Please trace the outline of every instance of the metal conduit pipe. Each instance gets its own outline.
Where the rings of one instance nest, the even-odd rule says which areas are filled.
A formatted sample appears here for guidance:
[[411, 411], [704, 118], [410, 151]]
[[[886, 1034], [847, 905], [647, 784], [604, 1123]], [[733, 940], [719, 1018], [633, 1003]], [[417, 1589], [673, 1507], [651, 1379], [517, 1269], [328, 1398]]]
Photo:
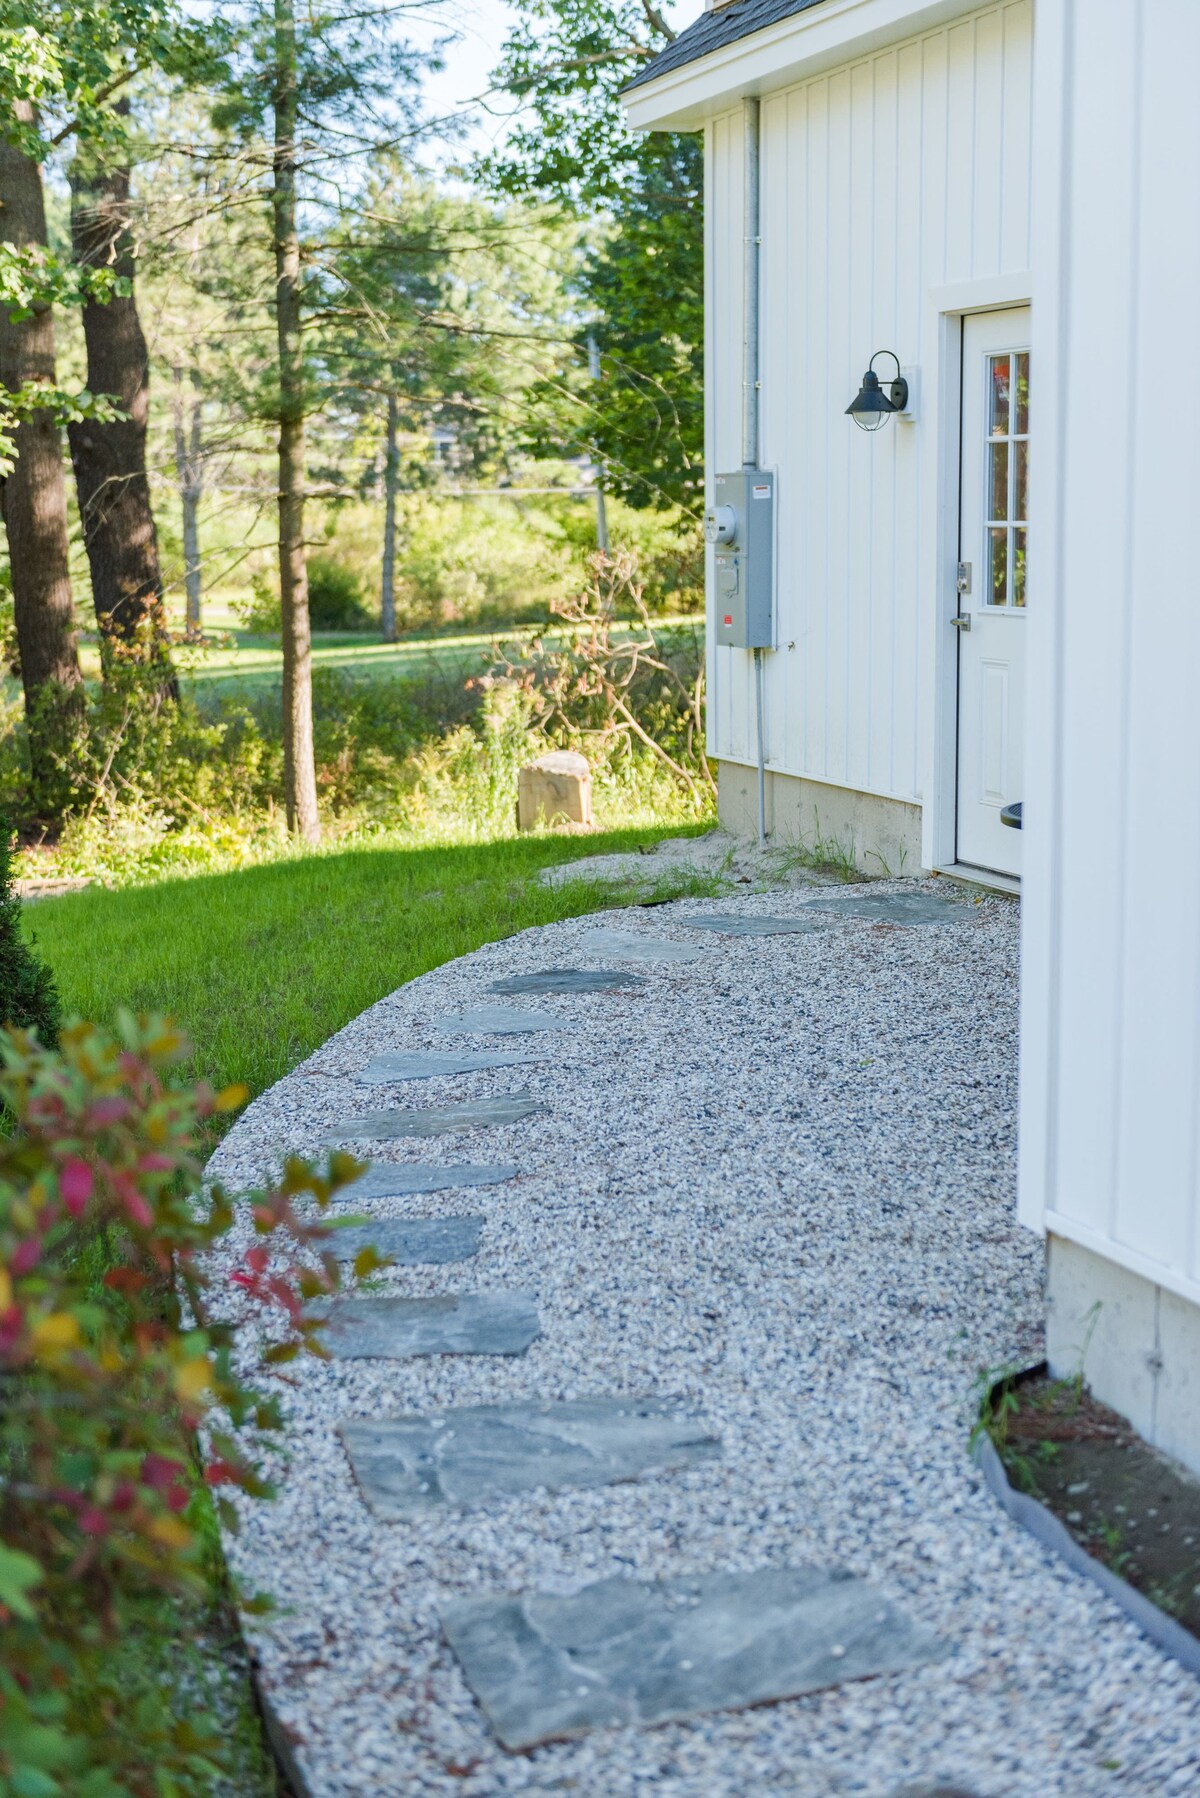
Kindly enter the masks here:
[[[761, 138], [761, 106], [757, 97], [747, 97], [743, 104], [744, 151], [743, 364], [742, 459], [744, 468], [758, 468], [760, 452], [760, 364]], [[766, 843], [765, 794], [765, 747], [763, 657], [761, 648], [754, 648], [757, 763], [758, 839], [761, 846]]]

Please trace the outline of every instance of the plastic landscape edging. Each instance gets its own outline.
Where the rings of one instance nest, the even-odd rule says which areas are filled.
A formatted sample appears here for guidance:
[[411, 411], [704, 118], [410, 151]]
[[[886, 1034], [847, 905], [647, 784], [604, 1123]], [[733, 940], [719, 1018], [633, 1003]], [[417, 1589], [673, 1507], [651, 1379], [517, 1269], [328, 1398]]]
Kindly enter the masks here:
[[1200, 1640], [1141, 1593], [1088, 1553], [1044, 1504], [1011, 1486], [1001, 1457], [987, 1433], [981, 1429], [970, 1451], [987, 1485], [1007, 1515], [1076, 1572], [1096, 1584], [1155, 1645], [1196, 1676], [1200, 1677]]
[[258, 1667], [251, 1665], [251, 1681], [268, 1744], [278, 1772], [282, 1775], [293, 1798], [315, 1798], [315, 1793], [301, 1770], [292, 1740], [261, 1679]]

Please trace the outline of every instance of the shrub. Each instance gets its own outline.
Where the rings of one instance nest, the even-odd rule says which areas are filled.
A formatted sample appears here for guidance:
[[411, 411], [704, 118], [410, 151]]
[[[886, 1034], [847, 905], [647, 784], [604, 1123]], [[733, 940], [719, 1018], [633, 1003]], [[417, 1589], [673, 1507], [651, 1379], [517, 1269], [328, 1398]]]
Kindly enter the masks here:
[[314, 555], [308, 561], [308, 586], [310, 621], [313, 631], [361, 631], [373, 629], [377, 623], [366, 601], [359, 577], [339, 560], [327, 555]]
[[[146, 1632], [148, 1598], [202, 1585], [208, 1494], [229, 1527], [237, 1521], [227, 1491], [269, 1496], [258, 1460], [281, 1426], [278, 1399], [243, 1376], [242, 1322], [260, 1312], [269, 1344], [258, 1356], [264, 1372], [304, 1350], [323, 1352], [309, 1302], [335, 1289], [339, 1275], [319, 1213], [359, 1164], [334, 1155], [325, 1174], [291, 1160], [277, 1189], [243, 1202], [249, 1243], [218, 1286], [208, 1256], [234, 1226], [234, 1208], [220, 1189], [204, 1190], [196, 1149], [200, 1124], [245, 1096], [172, 1083], [171, 1071], [190, 1051], [170, 1021], [124, 1018], [116, 1037], [81, 1024], [64, 1029], [60, 1052], [47, 1051], [27, 1032], [0, 1033], [0, 1100], [18, 1126], [0, 1149], [0, 1792], [98, 1798], [206, 1789], [207, 1774], [221, 1771], [220, 1731], [196, 1711], [200, 1695], [189, 1693], [182, 1716], [121, 1689], [122, 1646]], [[303, 1193], [316, 1203], [317, 1221], [303, 1221], [292, 1204]], [[380, 1264], [373, 1255], [355, 1265], [360, 1273]]]
[[667, 633], [656, 633], [645, 599], [636, 557], [625, 551], [612, 555], [598, 552], [588, 558], [585, 584], [575, 595], [551, 607], [561, 625], [551, 636], [544, 626], [509, 654], [501, 646], [492, 678], [515, 683], [527, 700], [530, 726], [563, 746], [586, 747], [593, 758], [609, 762], [620, 749], [649, 756], [684, 787], [698, 808], [710, 804], [717, 790], [704, 747], [704, 663], [695, 638], [682, 654], [671, 649]]
[[[361, 580], [355, 572], [334, 556], [317, 554], [309, 557], [307, 566], [310, 622], [312, 630], [322, 632], [370, 630], [378, 625], [365, 598]], [[272, 582], [259, 572], [251, 577], [250, 598], [235, 602], [234, 609], [245, 629], [256, 634], [279, 636], [281, 629], [281, 611], [278, 593]]]
[[52, 972], [21, 933], [21, 902], [13, 887], [12, 860], [13, 834], [6, 820], [0, 818], [0, 1024], [35, 1032], [45, 1047], [56, 1046], [61, 1019], [61, 1005]]

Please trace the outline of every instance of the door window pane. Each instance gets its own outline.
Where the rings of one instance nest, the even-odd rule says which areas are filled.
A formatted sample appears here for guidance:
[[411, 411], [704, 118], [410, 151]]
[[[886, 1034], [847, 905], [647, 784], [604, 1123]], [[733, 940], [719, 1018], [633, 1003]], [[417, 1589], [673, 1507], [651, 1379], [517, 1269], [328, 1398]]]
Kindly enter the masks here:
[[1016, 369], [1014, 418], [1013, 427], [1014, 434], [1027, 434], [1029, 429], [1029, 352], [1018, 353], [1015, 359]]
[[1028, 440], [1019, 440], [1013, 445], [1015, 461], [1015, 487], [1013, 519], [1025, 523], [1028, 519]]
[[990, 528], [988, 532], [989, 558], [989, 577], [987, 589], [987, 604], [994, 606], [1006, 606], [1008, 598], [1008, 529], [1004, 526]]
[[989, 520], [1004, 521], [1009, 517], [1008, 497], [1009, 444], [1005, 441], [994, 441], [989, 444], [990, 473], [989, 486]]
[[1011, 362], [1010, 355], [989, 357], [990, 373], [990, 406], [989, 435], [1004, 437], [1008, 435], [1010, 412], [1010, 374]]
[[1015, 607], [1024, 607], [1026, 603], [1026, 528], [1017, 528], [1014, 532], [1012, 583], [1012, 602]]

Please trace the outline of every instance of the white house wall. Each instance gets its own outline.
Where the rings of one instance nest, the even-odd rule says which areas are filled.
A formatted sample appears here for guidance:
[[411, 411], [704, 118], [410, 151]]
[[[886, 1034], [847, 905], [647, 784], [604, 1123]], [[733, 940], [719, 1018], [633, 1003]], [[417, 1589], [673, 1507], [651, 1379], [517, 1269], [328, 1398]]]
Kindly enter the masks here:
[[1193, 89], [1200, 60], [1200, 6], [1193, 0], [1039, 0], [1038, 144], [1045, 179], [1038, 231], [1033, 365], [1048, 407], [1035, 470], [1030, 581], [1047, 602], [1031, 614], [1036, 679], [1028, 802], [1021, 1211], [1027, 1222], [1096, 1251], [1181, 1296], [1200, 1299], [1200, 629], [1195, 550], [1200, 441], [1184, 397], [1193, 384], [1200, 303], [1200, 112]]
[[[776, 651], [766, 656], [766, 757], [772, 770], [917, 802], [933, 781], [936, 636], [949, 615], [939, 508], [940, 360], [946, 350], [938, 289], [979, 287], [1030, 268], [1031, 0], [1010, 0], [777, 93], [762, 102], [762, 460], [778, 470], [779, 514]], [[740, 106], [708, 125], [708, 467], [711, 472], [741, 464], [742, 118]], [[843, 415], [872, 353], [883, 347], [920, 371], [920, 419], [867, 437]], [[748, 652], [718, 648], [710, 652], [710, 749], [724, 760], [754, 759], [752, 663]]]

